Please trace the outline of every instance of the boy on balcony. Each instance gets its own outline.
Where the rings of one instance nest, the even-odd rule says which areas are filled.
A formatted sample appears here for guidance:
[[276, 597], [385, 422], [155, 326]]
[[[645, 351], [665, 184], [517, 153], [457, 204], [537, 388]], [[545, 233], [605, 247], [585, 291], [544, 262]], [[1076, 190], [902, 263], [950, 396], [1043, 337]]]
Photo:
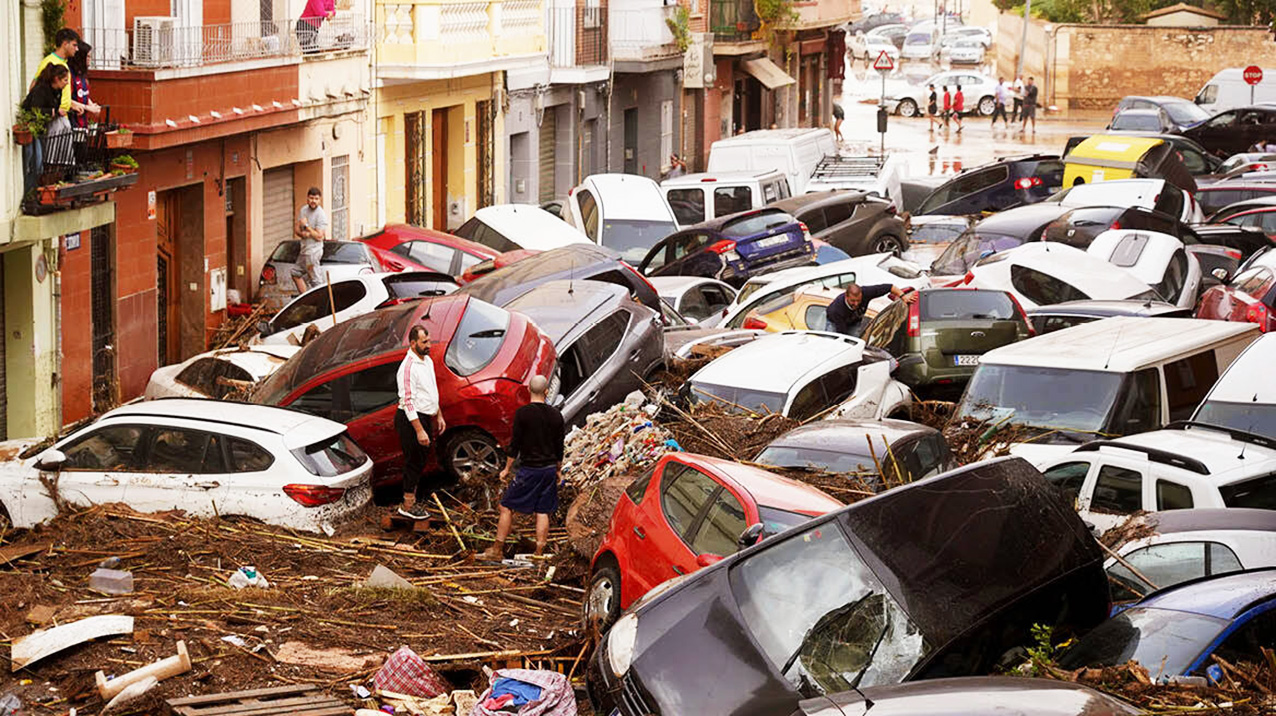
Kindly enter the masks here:
[[311, 53], [318, 52], [317, 38], [320, 27], [325, 19], [332, 19], [335, 15], [335, 0], [307, 0], [303, 13], [296, 25], [296, 32], [304, 53]]

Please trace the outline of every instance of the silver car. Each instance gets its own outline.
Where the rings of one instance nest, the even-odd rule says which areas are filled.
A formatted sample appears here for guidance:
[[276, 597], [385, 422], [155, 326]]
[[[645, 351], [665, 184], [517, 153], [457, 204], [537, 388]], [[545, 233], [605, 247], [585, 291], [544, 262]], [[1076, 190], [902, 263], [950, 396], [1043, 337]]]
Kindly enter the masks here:
[[[368, 245], [358, 241], [324, 241], [323, 253], [318, 272], [320, 281], [337, 281], [361, 274], [379, 273], [385, 270]], [[293, 270], [299, 258], [300, 242], [296, 240], [281, 241], [263, 267], [259, 278], [258, 297], [267, 300], [284, 298], [280, 304], [299, 294], [293, 279]]]

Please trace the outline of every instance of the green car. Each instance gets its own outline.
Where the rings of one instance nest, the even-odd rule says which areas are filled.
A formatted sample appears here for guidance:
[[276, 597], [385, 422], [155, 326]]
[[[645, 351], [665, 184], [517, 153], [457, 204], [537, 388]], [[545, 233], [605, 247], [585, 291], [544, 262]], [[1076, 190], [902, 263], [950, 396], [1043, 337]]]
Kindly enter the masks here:
[[914, 389], [960, 390], [973, 374], [983, 353], [1035, 335], [1025, 313], [1015, 298], [1005, 291], [959, 288], [933, 288], [920, 290], [917, 302], [910, 303], [900, 300], [878, 313], [863, 331], [862, 337], [869, 346], [882, 348], [896, 358], [899, 364], [893, 377]]

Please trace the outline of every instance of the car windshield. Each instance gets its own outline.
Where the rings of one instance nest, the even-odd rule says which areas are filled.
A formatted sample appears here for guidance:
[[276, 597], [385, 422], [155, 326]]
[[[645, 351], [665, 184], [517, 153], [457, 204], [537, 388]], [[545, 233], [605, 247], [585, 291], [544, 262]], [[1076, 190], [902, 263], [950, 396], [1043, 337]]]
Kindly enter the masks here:
[[311, 474], [321, 477], [335, 477], [357, 469], [367, 461], [367, 456], [359, 446], [344, 432], [333, 437], [302, 448], [292, 449], [292, 453], [297, 459]]
[[1104, 427], [1120, 392], [1122, 373], [1027, 366], [983, 364], [976, 370], [956, 411], [957, 418], [1022, 425], [1044, 429], [1086, 433], [1100, 433]]
[[777, 467], [814, 470], [840, 474], [846, 473], [870, 476], [878, 474], [873, 457], [870, 455], [814, 448], [781, 446], [772, 445], [764, 449], [754, 460], [758, 463]]
[[914, 224], [909, 237], [910, 243], [937, 243], [950, 242], [957, 238], [969, 228], [967, 223], [939, 222]]
[[370, 263], [367, 251], [362, 243], [356, 242], [324, 241], [323, 246], [323, 251], [321, 263], [330, 264], [357, 264]]
[[795, 219], [787, 213], [777, 209], [770, 209], [757, 212], [725, 223], [720, 230], [723, 235], [735, 238], [741, 238], [750, 237], [777, 228], [796, 223]]
[[676, 227], [673, 222], [646, 220], [624, 220], [612, 219], [604, 221], [602, 236], [603, 245], [621, 254], [621, 258], [635, 266], [640, 263], [655, 244], [676, 231]]
[[1239, 403], [1214, 400], [1205, 400], [1192, 420], [1199, 422], [1229, 428], [1276, 439], [1276, 404], [1255, 402]]
[[445, 365], [461, 377], [472, 375], [488, 365], [497, 354], [504, 341], [510, 322], [510, 312], [477, 299], [470, 299], [445, 354]]
[[921, 292], [919, 315], [924, 320], [1008, 320], [1016, 317], [1016, 311], [1010, 295], [1001, 291], [977, 290], [939, 290]]
[[932, 264], [931, 275], [951, 276], [963, 275], [983, 256], [1014, 248], [1024, 243], [1023, 239], [1014, 236], [968, 231], [950, 244]]
[[785, 405], [786, 394], [754, 390], [746, 387], [717, 385], [696, 381], [691, 384], [693, 397], [696, 401], [705, 403], [719, 401], [730, 410], [782, 413]]
[[1153, 113], [1131, 111], [1121, 113], [1114, 119], [1111, 125], [1112, 130], [1159, 131], [1161, 127], [1158, 115]]
[[778, 534], [790, 528], [804, 523], [810, 520], [809, 516], [777, 508], [759, 505], [758, 510], [760, 520], [764, 527], [764, 535], [771, 535]]
[[1210, 114], [1195, 103], [1186, 101], [1166, 102], [1161, 105], [1174, 123], [1181, 125], [1196, 124], [1209, 118]]
[[921, 633], [851, 546], [836, 522], [824, 522], [749, 556], [735, 565], [728, 578], [743, 619], [765, 656], [793, 687], [808, 697], [848, 690], [856, 687], [899, 683], [929, 650]]
[[1098, 626], [1060, 658], [1059, 667], [1069, 670], [1090, 666], [1115, 666], [1134, 660], [1147, 669], [1153, 679], [1184, 674], [1204, 648], [1230, 623], [1226, 620], [1175, 610], [1136, 607], [1125, 611]]

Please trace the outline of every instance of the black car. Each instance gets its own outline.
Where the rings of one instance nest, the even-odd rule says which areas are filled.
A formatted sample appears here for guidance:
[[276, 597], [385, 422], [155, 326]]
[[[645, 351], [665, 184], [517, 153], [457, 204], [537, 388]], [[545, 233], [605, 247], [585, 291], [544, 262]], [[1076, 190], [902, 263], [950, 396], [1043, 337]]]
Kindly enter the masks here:
[[1246, 259], [1258, 251], [1272, 245], [1271, 241], [1260, 227], [1240, 226], [1225, 223], [1221, 224], [1195, 225], [1192, 229], [1200, 243], [1225, 247], [1239, 252], [1238, 259]]
[[1073, 209], [1050, 223], [1042, 233], [1041, 240], [1061, 242], [1082, 249], [1087, 249], [1098, 235], [1108, 230], [1131, 229], [1159, 232], [1179, 238], [1184, 244], [1197, 244], [1199, 240], [1191, 228], [1174, 217], [1162, 212], [1138, 207], [1120, 207], [1098, 206]]
[[754, 462], [781, 468], [802, 469], [833, 473], [849, 474], [871, 483], [885, 471], [890, 482], [910, 482], [951, 470], [957, 466], [946, 441], [940, 431], [914, 422], [893, 419], [875, 420], [836, 419], [815, 421], [795, 428], [777, 437], [754, 458]]
[[1183, 131], [1183, 135], [1191, 138], [1211, 153], [1224, 158], [1247, 151], [1259, 141], [1272, 140], [1276, 123], [1276, 106], [1259, 105], [1224, 111], [1197, 125]]
[[906, 226], [896, 213], [894, 202], [872, 194], [854, 191], [830, 191], [809, 193], [775, 202], [769, 206], [787, 211], [808, 227], [813, 239], [823, 241], [853, 256], [881, 253], [890, 253], [898, 255], [909, 247]]
[[1022, 244], [1039, 240], [1047, 225], [1071, 210], [1055, 202], [1045, 202], [1011, 209], [985, 218], [975, 224], [950, 244], [941, 255], [932, 262], [930, 273], [934, 276], [963, 276], [982, 256], [1013, 248]]
[[717, 279], [738, 287], [750, 278], [760, 274], [814, 263], [815, 249], [806, 227], [785, 211], [770, 206], [732, 214], [690, 226], [674, 233], [657, 242], [647, 253], [639, 265], [639, 271], [645, 276], [698, 276]]
[[1066, 498], [1023, 459], [1001, 457], [899, 487], [812, 520], [649, 592], [613, 625], [589, 662], [588, 687], [595, 713], [628, 716], [691, 714], [786, 714], [795, 710], [802, 699], [915, 680], [991, 673], [1008, 650], [1030, 643], [1033, 625], [1051, 625], [1059, 635], [1095, 626], [1106, 617], [1109, 604], [1102, 552]]
[[[1190, 174], [1196, 176], [1213, 174], [1223, 164], [1223, 159], [1214, 156], [1203, 147], [1191, 139], [1178, 134], [1170, 134], [1132, 130], [1120, 131], [1109, 130], [1103, 133], [1107, 135], [1119, 135], [1160, 139], [1172, 145], [1177, 153], [1177, 157]], [[1077, 135], [1069, 138], [1065, 145], [1064, 156], [1071, 152], [1074, 147], [1092, 135]]]
[[1114, 110], [1114, 119], [1124, 111], [1131, 109], [1160, 109], [1168, 118], [1174, 131], [1181, 131], [1206, 121], [1210, 117], [1209, 113], [1188, 99], [1174, 96], [1127, 96], [1122, 98]]
[[555, 280], [587, 280], [608, 282], [625, 287], [643, 304], [657, 312], [661, 311], [661, 303], [657, 292], [638, 271], [623, 261], [614, 250], [591, 244], [577, 244], [536, 254], [486, 274], [464, 286], [458, 291], [502, 307], [541, 284]]
[[1079, 684], [1047, 679], [1035, 679], [1016, 676], [991, 676], [938, 679], [914, 683], [864, 688], [809, 700], [793, 716], [830, 716], [867, 715], [871, 711], [873, 716], [1136, 716], [1143, 712], [1115, 698]]
[[846, 29], [847, 33], [852, 35], [858, 32], [867, 32], [873, 29], [884, 25], [897, 24], [902, 24], [906, 22], [905, 18], [900, 14], [892, 12], [879, 12], [862, 17], [861, 19], [848, 25]]
[[973, 214], [1000, 211], [1016, 206], [1038, 202], [1058, 191], [1063, 186], [1064, 164], [1060, 157], [1052, 155], [1032, 155], [1023, 157], [1001, 159], [986, 165], [965, 170], [933, 191], [918, 207], [916, 214]]
[[1192, 318], [1192, 310], [1161, 301], [1145, 300], [1076, 300], [1037, 307], [1028, 311], [1028, 317], [1037, 336], [1109, 317], [1119, 316]]

